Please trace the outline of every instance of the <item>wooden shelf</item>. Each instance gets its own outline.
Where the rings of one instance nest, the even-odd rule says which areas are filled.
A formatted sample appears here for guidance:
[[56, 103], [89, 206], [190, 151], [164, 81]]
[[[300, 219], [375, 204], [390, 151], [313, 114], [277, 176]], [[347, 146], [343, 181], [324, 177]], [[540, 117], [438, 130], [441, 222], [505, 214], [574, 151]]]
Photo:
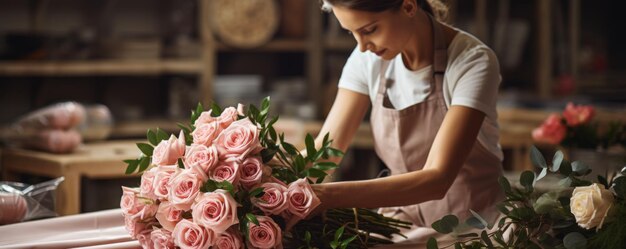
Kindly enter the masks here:
[[275, 39], [259, 47], [249, 48], [241, 48], [231, 47], [225, 44], [218, 42], [217, 45], [217, 51], [230, 52], [248, 51], [261, 52], [305, 52], [307, 49], [307, 44], [305, 39]]
[[352, 51], [357, 45], [356, 41], [354, 40], [355, 39], [342, 37], [343, 38], [326, 38], [324, 44], [324, 45], [327, 50], [334, 51]]
[[167, 73], [196, 74], [202, 72], [202, 60], [187, 60], [109, 60], [87, 61], [54, 61], [22, 62], [0, 62], [0, 75], [21, 76], [30, 76], [34, 75], [41, 76], [83, 76], [106, 75], [155, 75]]
[[148, 129], [153, 129], [159, 128], [165, 131], [170, 132], [177, 132], [181, 129], [177, 125], [177, 123], [181, 123], [185, 124], [189, 122], [189, 120], [180, 120], [161, 118], [162, 119], [157, 118], [153, 119], [148, 119], [136, 121], [125, 121], [117, 122], [114, 127], [111, 133], [111, 137], [115, 138], [126, 137], [145, 137]]

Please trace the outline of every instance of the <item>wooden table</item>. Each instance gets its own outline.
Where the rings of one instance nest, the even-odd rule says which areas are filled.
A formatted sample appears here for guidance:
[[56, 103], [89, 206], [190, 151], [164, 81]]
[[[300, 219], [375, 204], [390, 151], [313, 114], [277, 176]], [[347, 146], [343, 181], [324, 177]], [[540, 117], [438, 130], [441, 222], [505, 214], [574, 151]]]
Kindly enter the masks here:
[[57, 193], [56, 211], [61, 215], [67, 215], [80, 213], [81, 195], [81, 178], [86, 177], [96, 179], [107, 179], [127, 177], [137, 177], [132, 175], [125, 175], [126, 165], [122, 160], [136, 157], [141, 153], [134, 143], [139, 141], [111, 141], [81, 145], [73, 154], [54, 154], [37, 151], [10, 148], [2, 151], [1, 162], [4, 179], [11, 181], [17, 181], [20, 174], [26, 174], [56, 178], [64, 175], [65, 181], [60, 184]]

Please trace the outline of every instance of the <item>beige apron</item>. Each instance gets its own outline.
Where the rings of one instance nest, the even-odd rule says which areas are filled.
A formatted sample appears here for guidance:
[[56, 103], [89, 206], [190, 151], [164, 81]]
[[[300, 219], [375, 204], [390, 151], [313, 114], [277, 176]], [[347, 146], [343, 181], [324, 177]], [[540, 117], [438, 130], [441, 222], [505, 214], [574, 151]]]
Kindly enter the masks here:
[[[433, 77], [431, 81], [430, 92], [425, 100], [401, 110], [395, 110], [391, 105], [386, 93], [392, 79], [387, 78], [394, 73], [385, 74], [387, 67], [391, 66], [389, 72], [393, 72], [393, 63], [383, 63], [378, 91], [371, 113], [371, 121], [376, 153], [389, 168], [392, 175], [404, 173], [422, 169], [426, 162], [429, 152], [439, 128], [442, 124], [447, 108], [443, 94], [443, 77], [447, 64], [447, 48], [442, 35], [443, 30], [438, 22], [431, 17], [431, 22], [433, 27], [434, 45]], [[470, 209], [477, 212], [492, 223], [497, 217], [498, 213], [494, 205], [500, 201], [504, 196], [500, 189], [497, 179], [502, 173], [501, 161], [478, 142], [475, 142], [467, 159], [449, 190], [443, 199], [425, 202], [420, 204], [393, 208], [384, 208], [380, 211], [386, 215], [414, 222], [412, 228], [402, 232], [408, 239], [398, 237], [393, 239], [399, 244], [391, 246], [395, 248], [414, 248], [425, 247], [425, 243], [431, 235], [441, 240], [451, 239], [447, 236], [443, 237], [431, 228], [432, 223], [448, 214], [454, 214], [462, 221], [471, 216]]]

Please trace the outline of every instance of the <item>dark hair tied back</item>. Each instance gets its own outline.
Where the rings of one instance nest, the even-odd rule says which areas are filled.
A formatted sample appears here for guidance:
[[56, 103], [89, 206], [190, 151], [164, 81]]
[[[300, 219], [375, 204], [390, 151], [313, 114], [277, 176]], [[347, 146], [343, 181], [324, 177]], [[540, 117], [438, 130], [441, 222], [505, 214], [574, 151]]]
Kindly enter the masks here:
[[[390, 10], [397, 10], [401, 7], [404, 0], [320, 0], [321, 4], [325, 2], [331, 5], [336, 6], [340, 6], [356, 10], [372, 12], [380, 12]], [[443, 21], [447, 18], [447, 14], [448, 10], [447, 6], [439, 0], [415, 0], [418, 5], [425, 11], [438, 19], [438, 20]]]

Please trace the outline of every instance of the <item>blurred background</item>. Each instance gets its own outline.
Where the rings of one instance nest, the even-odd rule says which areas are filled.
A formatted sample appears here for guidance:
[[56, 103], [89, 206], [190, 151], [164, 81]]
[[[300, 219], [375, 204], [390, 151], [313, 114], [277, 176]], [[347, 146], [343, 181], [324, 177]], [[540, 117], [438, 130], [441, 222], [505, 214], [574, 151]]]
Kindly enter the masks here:
[[[279, 130], [286, 133], [287, 140], [301, 146], [305, 134], [317, 132], [334, 99], [343, 65], [356, 44], [353, 38], [340, 28], [333, 15], [320, 12], [318, 0], [136, 0], [130, 1], [108, 0], [0, 0], [0, 124], [3, 128], [4, 144], [2, 159], [3, 179], [35, 182], [60, 176], [67, 177], [60, 187], [66, 193], [61, 199], [64, 214], [114, 208], [119, 202], [119, 184], [131, 185], [137, 178], [123, 178], [124, 166], [120, 159], [140, 153], [131, 143], [145, 138], [146, 129], [158, 127], [168, 132], [178, 133], [177, 123], [187, 121], [191, 110], [199, 102], [207, 105], [214, 101], [223, 106], [245, 103], [259, 103], [264, 96], [271, 96], [274, 115], [280, 115]], [[528, 149], [533, 143], [530, 133], [551, 113], [561, 111], [568, 102], [595, 106], [600, 120], [626, 119], [626, 37], [622, 34], [625, 18], [621, 1], [601, 0], [542, 0], [526, 1], [494, 0], [447, 0], [450, 10], [447, 22], [475, 35], [492, 48], [500, 58], [502, 78], [498, 105], [501, 129], [501, 142], [505, 155], [505, 170], [514, 171], [531, 168]], [[59, 155], [47, 153], [14, 152], [10, 140], [15, 122], [33, 111], [64, 101], [74, 101], [88, 107], [105, 108], [106, 120], [93, 137], [83, 134], [82, 145], [72, 152]], [[368, 120], [364, 120], [336, 180], [374, 178], [383, 167], [374, 154]], [[107, 196], [107, 188], [117, 191]], [[108, 198], [110, 205], [98, 202]]]

